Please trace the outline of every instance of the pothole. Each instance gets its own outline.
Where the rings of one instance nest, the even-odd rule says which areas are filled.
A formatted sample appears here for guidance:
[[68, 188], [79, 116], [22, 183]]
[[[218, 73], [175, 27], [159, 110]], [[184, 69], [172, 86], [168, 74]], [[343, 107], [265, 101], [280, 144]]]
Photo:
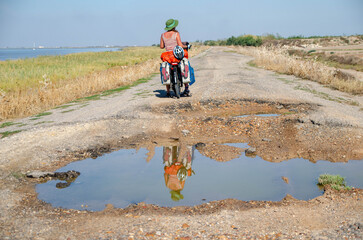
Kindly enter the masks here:
[[[58, 207], [96, 211], [104, 209], [107, 203], [119, 208], [125, 208], [131, 204], [148, 203], [166, 207], [199, 205], [206, 202], [230, 198], [244, 200], [279, 201], [288, 194], [298, 199], [309, 200], [323, 193], [316, 185], [319, 174], [339, 174], [345, 177], [348, 185], [361, 188], [363, 183], [363, 162], [354, 160], [363, 160], [363, 139], [357, 129], [326, 126], [298, 120], [306, 117], [309, 111], [315, 111], [317, 107], [307, 104], [285, 104], [262, 101], [242, 100], [201, 101], [196, 103], [189, 102], [153, 109], [157, 113], [173, 115], [177, 119], [175, 129], [162, 138], [160, 133], [151, 134], [144, 139], [134, 143], [134, 149], [123, 149], [96, 157], [70, 163], [57, 171], [65, 172], [71, 169], [80, 172], [80, 176], [72, 182], [63, 184], [54, 180], [36, 186], [39, 199]], [[118, 148], [117, 144], [107, 149]]]
[[325, 161], [314, 163], [304, 159], [291, 159], [285, 162], [273, 163], [264, 160], [258, 156], [246, 156], [245, 149], [250, 147], [245, 143], [229, 143], [207, 146], [190, 146], [172, 145], [155, 148], [153, 157], [151, 159], [147, 149], [124, 149], [104, 155], [96, 159], [89, 158], [84, 160], [71, 163], [57, 171], [63, 172], [73, 170], [81, 173], [71, 184], [64, 184], [59, 180], [53, 180], [36, 186], [38, 198], [57, 207], [72, 209], [98, 211], [104, 209], [106, 204], [111, 204], [119, 208], [124, 208], [132, 204], [137, 204], [141, 202], [165, 207], [184, 206], [192, 206], [211, 201], [232, 198], [242, 200], [265, 200], [278, 201], [288, 194], [298, 199], [307, 200], [322, 194], [322, 190], [316, 186], [319, 175], [327, 173], [347, 176], [347, 184], [357, 187], [363, 187], [363, 178], [361, 174], [363, 167], [363, 161], [349, 161], [345, 163], [333, 163]]

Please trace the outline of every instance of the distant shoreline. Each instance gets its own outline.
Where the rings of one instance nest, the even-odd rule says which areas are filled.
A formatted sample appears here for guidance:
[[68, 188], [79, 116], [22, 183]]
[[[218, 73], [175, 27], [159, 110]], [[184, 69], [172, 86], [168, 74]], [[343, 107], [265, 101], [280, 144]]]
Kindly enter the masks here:
[[125, 48], [129, 46], [126, 46], [93, 46], [86, 46], [84, 47], [41, 47], [43, 48], [35, 47], [37, 48], [29, 47], [0, 47], [1, 50], [10, 49], [76, 49], [93, 48]]
[[0, 61], [12, 60], [16, 60], [30, 58], [34, 58], [42, 56], [54, 56], [72, 54], [84, 52], [103, 52], [122, 51], [127, 47], [80, 47], [82, 48], [77, 47], [73, 47], [51, 48], [43, 48], [0, 48]]

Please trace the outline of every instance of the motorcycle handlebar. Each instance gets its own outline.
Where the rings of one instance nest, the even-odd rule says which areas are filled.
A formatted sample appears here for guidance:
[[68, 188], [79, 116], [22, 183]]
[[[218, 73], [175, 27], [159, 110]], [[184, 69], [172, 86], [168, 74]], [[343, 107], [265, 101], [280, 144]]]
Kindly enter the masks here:
[[187, 46], [186, 50], [187, 48], [187, 50], [191, 49], [192, 45], [190, 44], [188, 43], [190, 42], [182, 42], [182, 44]]

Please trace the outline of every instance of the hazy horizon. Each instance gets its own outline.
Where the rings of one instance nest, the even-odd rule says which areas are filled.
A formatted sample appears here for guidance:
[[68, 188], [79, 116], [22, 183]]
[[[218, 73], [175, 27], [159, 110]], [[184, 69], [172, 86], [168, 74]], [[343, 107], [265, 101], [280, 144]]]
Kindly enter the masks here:
[[0, 5], [0, 48], [10, 48], [25, 47], [30, 48], [34, 45], [48, 47], [62, 47], [113, 46], [147, 46], [159, 43], [160, 35], [164, 30], [166, 19], [175, 18], [179, 20], [178, 29], [183, 41], [195, 41], [216, 40], [246, 34], [260, 35], [269, 34], [279, 34], [284, 37], [299, 35], [308, 36], [345, 36], [363, 34], [363, 0], [294, 0], [277, 0], [273, 1], [263, 0], [256, 2], [244, 0], [239, 1], [235, 0], [218, 1], [214, 0], [200, 0], [196, 1], [186, 0], [182, 2], [182, 7], [169, 4], [159, 0], [153, 1], [140, 0], [136, 1], [126, 0], [122, 1], [112, 0], [105, 1], [95, 0], [31, 0], [1, 0]]

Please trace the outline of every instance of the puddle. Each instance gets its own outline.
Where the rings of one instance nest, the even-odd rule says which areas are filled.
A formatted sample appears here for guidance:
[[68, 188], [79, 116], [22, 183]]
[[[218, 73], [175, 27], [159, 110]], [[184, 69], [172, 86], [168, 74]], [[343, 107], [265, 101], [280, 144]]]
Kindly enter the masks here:
[[[294, 159], [278, 163], [267, 162], [257, 156], [253, 158], [245, 156], [243, 149], [249, 145], [240, 143], [221, 145], [240, 148], [242, 153], [232, 160], [224, 162], [214, 160], [203, 155], [194, 147], [186, 147], [182, 153], [177, 146], [155, 148], [155, 153], [150, 162], [146, 162], [148, 150], [123, 149], [112, 153], [106, 154], [96, 159], [91, 158], [71, 163], [57, 171], [75, 170], [81, 173], [79, 177], [69, 184], [58, 184], [63, 181], [55, 180], [36, 185], [38, 198], [57, 207], [72, 209], [85, 209], [93, 211], [103, 210], [106, 204], [111, 204], [119, 208], [124, 208], [131, 204], [142, 202], [164, 206], [192, 206], [210, 201], [231, 198], [243, 200], [265, 200], [280, 201], [287, 193], [298, 199], [307, 200], [322, 194], [322, 190], [316, 185], [319, 175], [324, 173], [337, 174], [346, 177], [347, 184], [354, 187], [363, 188], [363, 161], [358, 160], [345, 163], [334, 163], [326, 161], [310, 162], [304, 159]], [[288, 178], [289, 184], [285, 183], [282, 177]], [[176, 161], [179, 153], [183, 157]]]
[[257, 114], [253, 115], [245, 115], [235, 116], [238, 117], [247, 117], [251, 116], [262, 117], [274, 117], [281, 116], [281, 114]]

